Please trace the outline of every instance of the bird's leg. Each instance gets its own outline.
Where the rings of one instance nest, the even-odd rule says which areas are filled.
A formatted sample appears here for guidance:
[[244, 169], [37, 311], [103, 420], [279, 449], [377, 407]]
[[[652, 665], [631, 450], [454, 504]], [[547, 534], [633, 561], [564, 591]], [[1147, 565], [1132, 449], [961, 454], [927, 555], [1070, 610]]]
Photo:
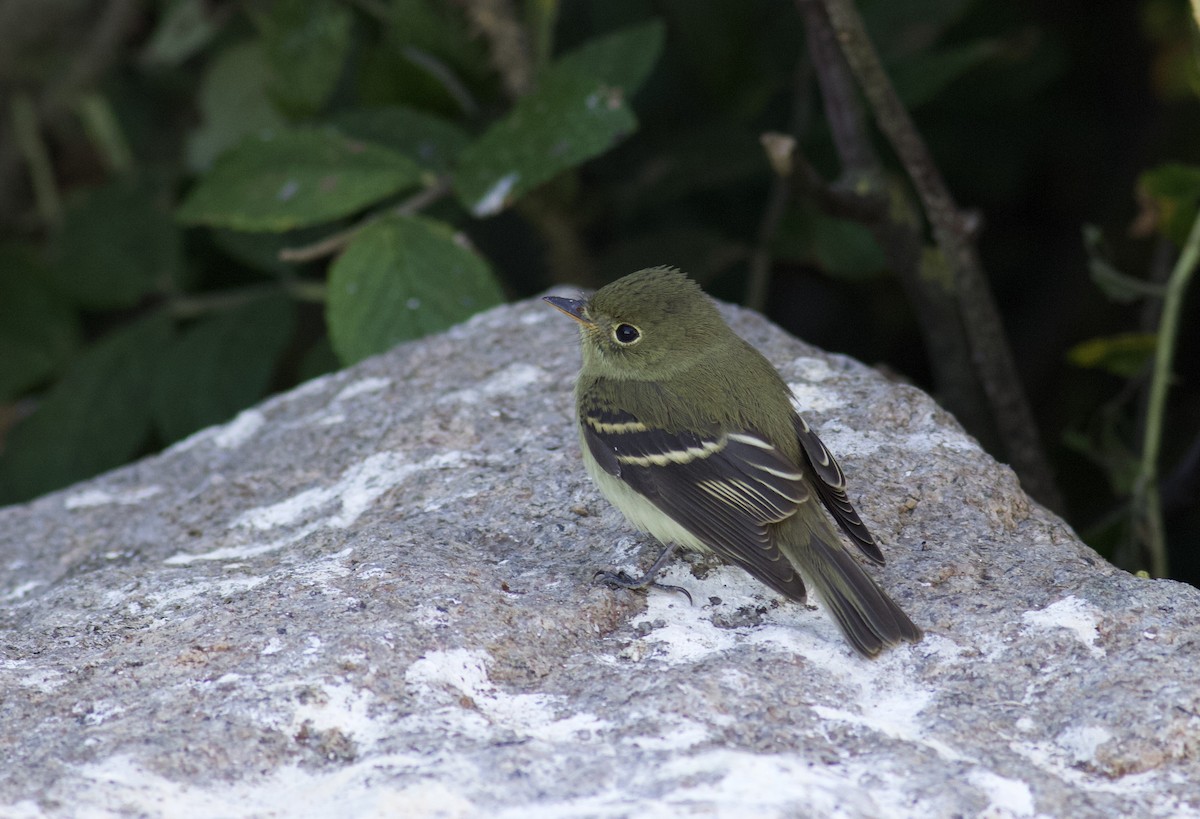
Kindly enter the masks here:
[[669, 543], [648, 570], [641, 577], [633, 578], [623, 571], [614, 572], [609, 570], [600, 570], [595, 573], [593, 580], [626, 589], [637, 590], [645, 589], [650, 586], [666, 590], [679, 592], [686, 596], [690, 605], [694, 605], [690, 593], [683, 587], [655, 582], [654, 578], [674, 554], [677, 544]]

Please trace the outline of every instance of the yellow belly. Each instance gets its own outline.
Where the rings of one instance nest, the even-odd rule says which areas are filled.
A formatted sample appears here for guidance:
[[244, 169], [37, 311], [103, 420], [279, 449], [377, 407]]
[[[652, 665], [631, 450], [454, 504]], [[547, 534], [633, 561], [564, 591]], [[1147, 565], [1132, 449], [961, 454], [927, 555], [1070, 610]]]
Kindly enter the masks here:
[[619, 509], [628, 520], [641, 531], [648, 532], [665, 545], [671, 543], [704, 554], [711, 554], [712, 550], [684, 527], [677, 523], [646, 498], [621, 480], [604, 471], [591, 455], [583, 441], [583, 453], [587, 471], [606, 499]]

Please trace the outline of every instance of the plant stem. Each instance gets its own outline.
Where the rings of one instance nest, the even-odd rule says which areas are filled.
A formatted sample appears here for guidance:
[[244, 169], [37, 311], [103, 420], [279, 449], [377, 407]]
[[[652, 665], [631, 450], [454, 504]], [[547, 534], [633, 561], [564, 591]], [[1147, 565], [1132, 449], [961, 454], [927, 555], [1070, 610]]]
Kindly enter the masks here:
[[927, 147], [895, 90], [870, 39], [853, 0], [822, 0], [840, 45], [879, 126], [891, 144], [913, 184], [932, 229], [933, 236], [953, 274], [955, 294], [974, 364], [1004, 444], [1006, 453], [1027, 492], [1050, 509], [1061, 510], [1062, 501], [1040, 443], [1037, 428], [980, 261], [972, 241], [973, 221], [958, 209]]
[[1158, 466], [1175, 343], [1178, 332], [1180, 314], [1187, 286], [1200, 260], [1200, 214], [1198, 214], [1182, 251], [1167, 282], [1158, 334], [1153, 370], [1151, 378], [1139, 473], [1135, 486], [1133, 505], [1136, 526], [1150, 555], [1152, 574], [1157, 577], [1167, 577], [1169, 563], [1165, 540], [1161, 499], [1158, 482]]

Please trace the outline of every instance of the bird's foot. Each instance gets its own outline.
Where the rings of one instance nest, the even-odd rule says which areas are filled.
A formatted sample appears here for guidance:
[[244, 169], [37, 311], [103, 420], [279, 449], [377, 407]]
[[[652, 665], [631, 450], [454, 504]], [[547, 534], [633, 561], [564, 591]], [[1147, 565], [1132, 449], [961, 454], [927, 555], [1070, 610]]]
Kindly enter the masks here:
[[650, 587], [681, 593], [688, 599], [690, 605], [694, 605], [690, 592], [682, 586], [661, 583], [654, 580], [652, 572], [637, 578], [632, 577], [623, 570], [614, 572], [609, 570], [600, 570], [595, 573], [593, 582], [602, 583], [612, 586], [633, 590], [644, 590]]

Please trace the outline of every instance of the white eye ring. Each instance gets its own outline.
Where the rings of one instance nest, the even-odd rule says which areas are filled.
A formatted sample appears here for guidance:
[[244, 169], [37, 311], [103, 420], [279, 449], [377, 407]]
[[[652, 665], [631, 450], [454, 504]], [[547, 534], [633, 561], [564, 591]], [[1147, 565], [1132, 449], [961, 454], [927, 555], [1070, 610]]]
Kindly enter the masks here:
[[625, 347], [633, 344], [640, 340], [641, 334], [640, 330], [633, 325], [626, 323], [619, 323], [613, 330], [612, 335], [614, 340]]

